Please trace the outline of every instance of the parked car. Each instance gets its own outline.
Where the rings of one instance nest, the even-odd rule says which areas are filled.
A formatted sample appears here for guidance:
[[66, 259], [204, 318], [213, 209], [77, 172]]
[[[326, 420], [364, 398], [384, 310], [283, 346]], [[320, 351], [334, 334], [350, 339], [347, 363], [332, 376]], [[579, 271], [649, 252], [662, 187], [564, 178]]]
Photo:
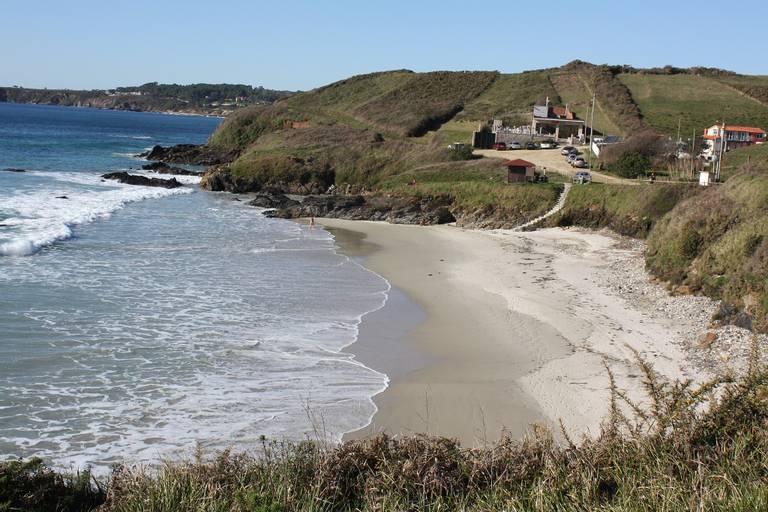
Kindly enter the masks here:
[[561, 153], [562, 155], [566, 156], [572, 151], [576, 150], [576, 148], [572, 146], [566, 146], [562, 148]]
[[528, 150], [535, 150], [539, 148], [539, 147], [536, 143], [532, 142], [530, 142], [526, 144], [525, 148]]
[[540, 148], [543, 149], [553, 149], [557, 148], [557, 143], [553, 141], [544, 141], [540, 143]]
[[571, 166], [579, 168], [586, 168], [588, 165], [586, 161], [583, 158], [579, 157], [575, 157], [571, 162]]
[[583, 184], [592, 182], [591, 181], [591, 176], [589, 172], [583, 171], [578, 171], [574, 176], [572, 180], [574, 183], [578, 183]]
[[523, 145], [521, 143], [517, 142], [510, 142], [512, 143], [508, 144], [507, 149], [512, 150], [516, 150], [523, 149]]
[[495, 150], [500, 151], [507, 150], [507, 146], [506, 143], [502, 142], [497, 142], [492, 145], [492, 149]]
[[451, 150], [459, 150], [465, 147], [467, 144], [459, 142], [455, 142], [453, 143], [448, 145], [448, 149]]
[[569, 162], [573, 159], [579, 156], [580, 154], [581, 153], [576, 150], [572, 150], [571, 152], [567, 153], [565, 157], [568, 162]]

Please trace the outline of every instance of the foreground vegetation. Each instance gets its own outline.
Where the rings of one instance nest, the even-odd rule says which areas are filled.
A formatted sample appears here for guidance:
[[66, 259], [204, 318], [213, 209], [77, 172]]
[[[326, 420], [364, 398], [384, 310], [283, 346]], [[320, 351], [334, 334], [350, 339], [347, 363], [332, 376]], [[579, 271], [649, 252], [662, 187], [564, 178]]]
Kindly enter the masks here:
[[0, 463], [0, 510], [57, 510], [62, 512], [95, 510], [125, 512], [251, 511], [256, 512], [300, 511], [595, 510], [618, 511], [751, 511], [768, 509], [768, 370], [759, 366], [756, 348], [748, 371], [739, 379], [725, 377], [695, 387], [689, 382], [664, 382], [644, 360], [637, 360], [648, 396], [648, 406], [639, 406], [614, 387], [610, 392], [611, 412], [597, 438], [557, 443], [549, 430], [535, 426], [523, 441], [505, 437], [493, 445], [475, 449], [463, 448], [450, 439], [421, 436], [393, 438], [384, 435], [331, 447], [313, 443], [263, 443], [259, 457], [225, 452], [209, 460], [200, 455], [190, 462], [167, 463], [155, 470], [119, 467], [101, 487], [44, 470], [39, 463]]

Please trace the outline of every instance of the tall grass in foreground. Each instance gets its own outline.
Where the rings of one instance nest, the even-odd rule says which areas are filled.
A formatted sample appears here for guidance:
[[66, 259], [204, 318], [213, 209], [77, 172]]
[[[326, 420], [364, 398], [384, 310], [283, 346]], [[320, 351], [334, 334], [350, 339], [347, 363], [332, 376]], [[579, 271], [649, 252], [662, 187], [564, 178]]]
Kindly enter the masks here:
[[[557, 444], [549, 430], [536, 426], [523, 441], [507, 437], [482, 449], [465, 449], [450, 439], [418, 436], [396, 439], [384, 435], [328, 447], [313, 443], [264, 443], [260, 457], [224, 452], [209, 461], [201, 455], [186, 463], [167, 463], [156, 470], [118, 467], [100, 497], [104, 502], [101, 510], [118, 512], [147, 511], [354, 511], [412, 510], [416, 511], [483, 510], [730, 511], [768, 510], [768, 369], [758, 365], [756, 350], [748, 371], [739, 379], [725, 378], [694, 387], [690, 382], [666, 382], [659, 377], [648, 363], [638, 358], [649, 400], [648, 407], [640, 407], [612, 384], [611, 411], [598, 438]], [[55, 508], [36, 507], [35, 503], [14, 495], [7, 464], [0, 468], [0, 503], [12, 499], [2, 510], [92, 510], [92, 502], [84, 501]]]

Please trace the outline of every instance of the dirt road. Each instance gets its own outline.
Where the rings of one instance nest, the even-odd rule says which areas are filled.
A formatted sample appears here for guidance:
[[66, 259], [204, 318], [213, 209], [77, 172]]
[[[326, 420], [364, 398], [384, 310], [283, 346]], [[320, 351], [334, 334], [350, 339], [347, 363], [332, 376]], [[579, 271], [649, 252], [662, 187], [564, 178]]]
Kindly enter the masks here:
[[[561, 148], [556, 149], [522, 150], [509, 150], [505, 151], [487, 150], [475, 150], [474, 153], [485, 157], [507, 159], [523, 159], [535, 164], [540, 169], [546, 168], [549, 171], [555, 171], [566, 176], [570, 177], [574, 176], [577, 171], [586, 170], [572, 167], [565, 161], [565, 157], [561, 153]], [[638, 184], [636, 180], [629, 180], [616, 177], [593, 171], [589, 171], [594, 182], [620, 184], [630, 184], [634, 185]], [[578, 148], [584, 153], [587, 148]]]

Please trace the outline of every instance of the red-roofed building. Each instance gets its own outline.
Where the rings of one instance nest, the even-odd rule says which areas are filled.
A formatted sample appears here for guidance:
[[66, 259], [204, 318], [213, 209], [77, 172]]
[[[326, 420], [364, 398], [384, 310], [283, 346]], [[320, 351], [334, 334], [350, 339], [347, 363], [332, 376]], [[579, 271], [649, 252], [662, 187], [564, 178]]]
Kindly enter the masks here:
[[525, 160], [519, 159], [507, 160], [503, 163], [508, 167], [508, 183], [534, 181], [535, 177], [535, 171], [536, 165]]
[[[766, 134], [765, 130], [754, 127], [738, 126], [725, 124], [725, 133], [726, 149], [766, 142]], [[719, 146], [719, 142], [722, 137], [723, 125], [715, 125], [706, 129], [704, 133], [704, 139], [712, 141], [712, 146]]]

